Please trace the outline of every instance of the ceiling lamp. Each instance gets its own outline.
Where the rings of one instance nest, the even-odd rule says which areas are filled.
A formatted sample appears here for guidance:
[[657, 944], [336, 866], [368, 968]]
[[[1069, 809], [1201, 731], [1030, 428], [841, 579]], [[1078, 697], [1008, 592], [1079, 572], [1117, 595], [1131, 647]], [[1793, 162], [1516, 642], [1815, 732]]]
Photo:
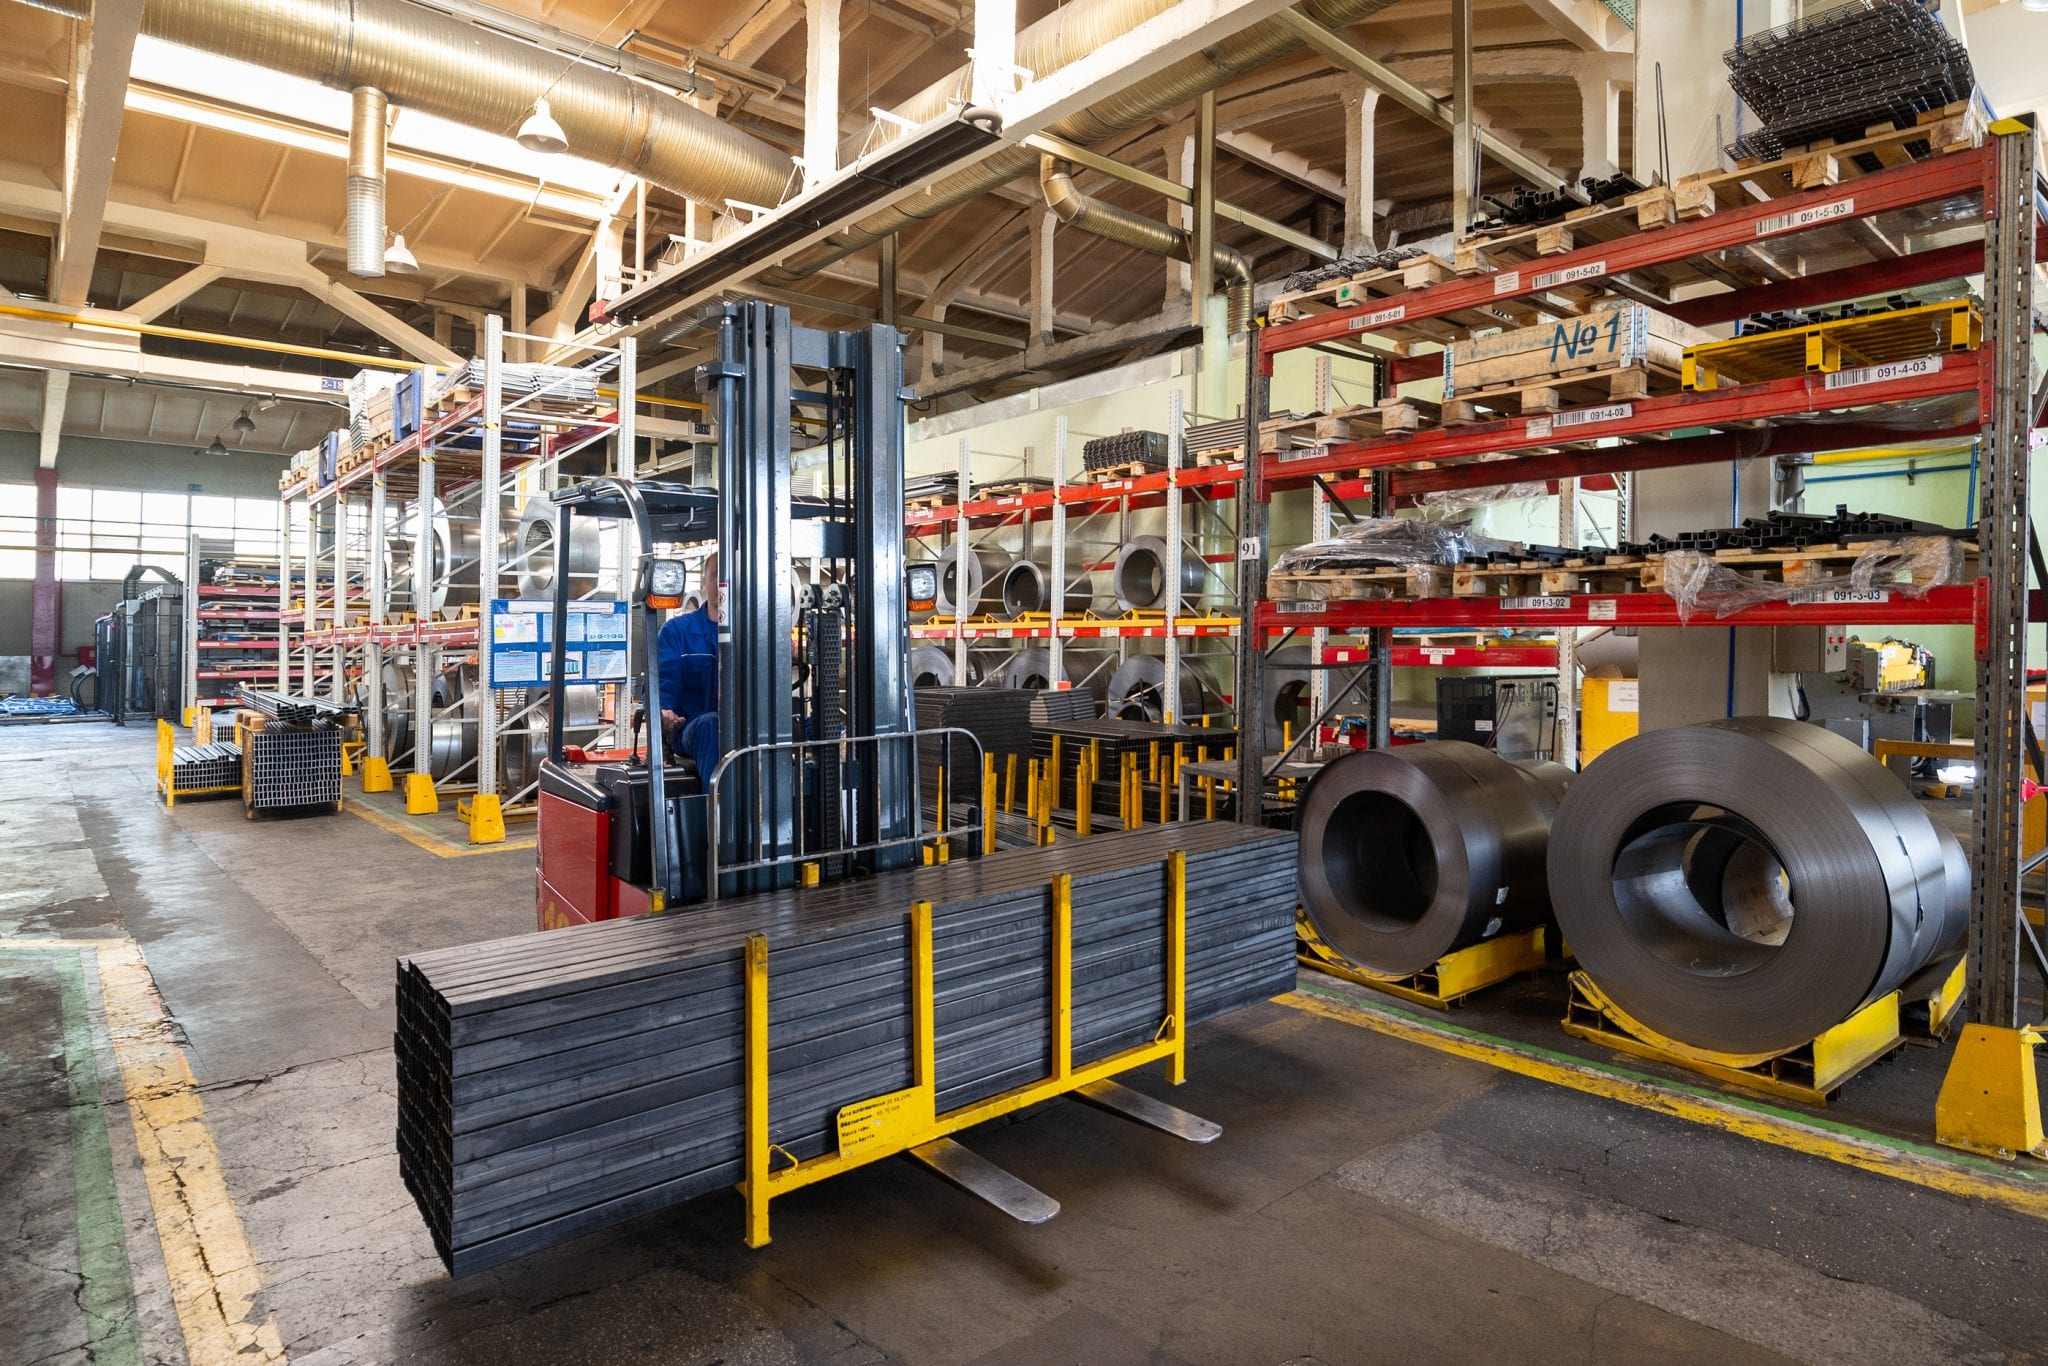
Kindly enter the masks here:
[[255, 424], [250, 414], [249, 409], [245, 406], [231, 424], [231, 430], [239, 434], [248, 434], [255, 430]]
[[219, 437], [216, 437], [207, 448], [205, 453], [212, 456], [226, 456], [229, 452]]
[[558, 154], [565, 152], [569, 146], [564, 131], [551, 114], [548, 101], [544, 97], [536, 100], [531, 112], [521, 125], [515, 139], [521, 147], [537, 153]]
[[397, 233], [384, 253], [383, 263], [387, 272], [400, 275], [418, 274], [419, 266], [416, 258], [407, 246], [403, 234]]
[[2048, 0], [2021, 0], [2021, 9], [2025, 11], [2040, 13], [2048, 12]]

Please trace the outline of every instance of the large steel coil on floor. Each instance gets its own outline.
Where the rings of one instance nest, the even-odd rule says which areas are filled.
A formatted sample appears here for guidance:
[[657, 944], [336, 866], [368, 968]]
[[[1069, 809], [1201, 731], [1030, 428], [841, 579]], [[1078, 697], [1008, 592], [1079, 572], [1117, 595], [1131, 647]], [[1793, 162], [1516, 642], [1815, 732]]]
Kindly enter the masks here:
[[[555, 508], [550, 500], [537, 496], [528, 499], [520, 517], [511, 554], [516, 559], [519, 596], [526, 598], [549, 597], [553, 592], [556, 572], [562, 558], [556, 544]], [[601, 529], [595, 519], [575, 516], [571, 521], [571, 538], [567, 561], [571, 597], [582, 597], [596, 588], [602, 562]]]
[[[1114, 563], [1112, 585], [1118, 607], [1124, 611], [1163, 610], [1167, 605], [1167, 571], [1168, 545], [1162, 537], [1148, 535], [1135, 537], [1119, 546]], [[1181, 569], [1181, 592], [1184, 597], [1199, 595], [1206, 573], [1202, 560], [1184, 548]]]
[[[910, 651], [910, 667], [913, 688], [951, 687], [956, 685], [954, 660], [950, 651], [931, 644], [920, 644]], [[968, 675], [965, 686], [973, 686], [980, 681], [980, 670], [970, 656], [967, 667]]]
[[946, 548], [937, 558], [938, 580], [934, 614], [943, 617], [957, 614], [973, 615], [986, 611], [994, 611], [1000, 604], [999, 587], [1004, 567], [1004, 560], [994, 552], [967, 549], [963, 555], [961, 546], [954, 545]]
[[1369, 971], [1400, 975], [1424, 971], [1449, 952], [1543, 922], [1549, 904], [1544, 858], [1552, 820], [1572, 774], [1556, 763], [1512, 763], [1472, 743], [1447, 741], [1349, 753], [1324, 766], [1310, 782], [1296, 818], [1300, 839], [1300, 883], [1304, 910], [1324, 941]]
[[[504, 778], [502, 792], [508, 799], [539, 780], [541, 762], [548, 753], [551, 726], [546, 689], [529, 689], [502, 695], [507, 699], [501, 706], [508, 732], [504, 737]], [[572, 745], [588, 743], [596, 737], [601, 726], [601, 690], [596, 684], [566, 687], [564, 702], [566, 716], [565, 743]], [[533, 709], [516, 721], [508, 719], [531, 705]]]
[[[1105, 715], [1115, 718], [1163, 722], [1168, 708], [1165, 681], [1165, 662], [1161, 656], [1136, 655], [1118, 666], [1107, 687]], [[1180, 663], [1178, 684], [1171, 708], [1174, 721], [1190, 725], [1223, 696], [1211, 671], [1201, 662], [1183, 659]]]
[[1057, 672], [1053, 669], [1051, 650], [1034, 646], [1020, 651], [1010, 659], [1004, 669], [1002, 687], [1015, 689], [1052, 690], [1063, 682], [1074, 688], [1088, 691], [1101, 698], [1107, 683], [1106, 655], [1067, 648], [1062, 651], [1062, 668]]
[[[1027, 614], [1050, 611], [1054, 595], [1049, 573], [1031, 560], [1021, 559], [1011, 563], [1001, 574], [997, 595], [1000, 601], [999, 614], [1008, 620]], [[1078, 578], [1065, 586], [1065, 597], [1061, 608], [1063, 615], [1078, 615], [1092, 608], [1094, 597], [1090, 576], [1084, 571]]]
[[1801, 1046], [1931, 965], [1954, 943], [1968, 922], [1968, 873], [1960, 848], [1887, 770], [1856, 745], [1817, 726], [1775, 718], [1740, 718], [1638, 735], [1602, 755], [1574, 782], [1553, 826], [1548, 880], [1558, 921], [1588, 977], [1623, 1011], [1648, 1028], [1692, 1048], [1766, 1057]]

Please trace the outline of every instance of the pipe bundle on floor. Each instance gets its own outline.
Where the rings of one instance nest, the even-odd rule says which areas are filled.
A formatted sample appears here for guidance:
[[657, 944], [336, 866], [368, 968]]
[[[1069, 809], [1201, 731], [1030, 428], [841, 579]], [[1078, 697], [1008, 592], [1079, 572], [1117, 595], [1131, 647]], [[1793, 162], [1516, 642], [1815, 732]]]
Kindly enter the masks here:
[[1511, 762], [1475, 744], [1441, 741], [1381, 750], [1358, 750], [1326, 765], [1310, 782], [1298, 812], [1303, 908], [1321, 938], [1363, 969], [1400, 976], [1424, 971], [1445, 955], [1495, 936], [1540, 925], [1550, 908], [1544, 861], [1553, 819], [1572, 774], [1560, 765], [1541, 761]]
[[418, 955], [398, 963], [397, 1061], [400, 1169], [452, 1274], [463, 1275], [735, 1183], [743, 1164], [743, 950], [750, 933], [769, 940], [770, 1140], [798, 1160], [830, 1149], [839, 1108], [911, 1084], [906, 912], [916, 900], [933, 902], [937, 1094], [941, 1112], [1045, 1077], [1051, 1068], [1050, 881], [1061, 870], [1073, 876], [1072, 1041], [1077, 1066], [1153, 1040], [1166, 1016], [1163, 950], [1169, 850], [1186, 850], [1186, 1015], [1197, 1022], [1290, 989], [1294, 981], [1294, 839], [1285, 833], [1207, 822], [1096, 837], [1071, 846], [1055, 861], [1032, 849], [650, 917], [589, 925]]
[[1817, 726], [1778, 718], [1740, 718], [1638, 735], [1605, 753], [1576, 780], [1561, 805], [1552, 832], [1548, 880], [1559, 924], [1592, 982], [1638, 1022], [1683, 1044], [1734, 1054], [1771, 1055], [1801, 1046], [1885, 994], [1941, 970], [1967, 925], [1971, 881], [1963, 849], [1883, 766], [1854, 744]]

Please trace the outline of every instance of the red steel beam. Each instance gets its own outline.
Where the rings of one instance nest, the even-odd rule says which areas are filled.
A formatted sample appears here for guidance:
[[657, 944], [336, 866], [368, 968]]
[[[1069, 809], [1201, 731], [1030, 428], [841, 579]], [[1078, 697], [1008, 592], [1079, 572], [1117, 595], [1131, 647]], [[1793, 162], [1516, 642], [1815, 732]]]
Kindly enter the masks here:
[[1890, 260], [1875, 261], [1781, 282], [1773, 282], [1673, 303], [1659, 310], [1678, 320], [1701, 327], [1726, 322], [1760, 312], [1810, 307], [1900, 290], [1983, 271], [1985, 251], [1981, 242], [1966, 242]]
[[1279, 352], [1492, 304], [1552, 288], [1562, 282], [1583, 283], [1810, 230], [1846, 218], [1858, 218], [1981, 190], [1995, 172], [1995, 147], [1988, 143], [1977, 151], [1945, 155], [1873, 173], [1844, 183], [1793, 194], [1486, 273], [1456, 278], [1421, 290], [1267, 328], [1258, 333], [1260, 353], [1267, 363]]
[[1302, 604], [1266, 602], [1260, 609], [1260, 625], [1307, 630], [1319, 627], [1336, 630], [1382, 627], [1553, 627], [1591, 624], [1644, 627], [1827, 624], [1849, 618], [1868, 625], [1969, 624], [1974, 620], [1976, 589], [1968, 584], [1937, 587], [1919, 599], [1892, 592], [1882, 601], [1759, 604], [1721, 618], [1708, 606], [1696, 612], [1688, 624], [1679, 621], [1676, 602], [1665, 593], [1652, 591], [1536, 599], [1549, 606], [1509, 606], [1532, 600], [1499, 598], [1400, 599]]

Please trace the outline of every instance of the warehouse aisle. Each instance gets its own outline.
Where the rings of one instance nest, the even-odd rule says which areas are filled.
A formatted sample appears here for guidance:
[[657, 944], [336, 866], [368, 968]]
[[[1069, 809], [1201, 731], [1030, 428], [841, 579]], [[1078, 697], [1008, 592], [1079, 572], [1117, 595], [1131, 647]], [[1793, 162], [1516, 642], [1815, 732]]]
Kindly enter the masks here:
[[[15, 1291], [0, 1302], [0, 1337], [21, 1361], [180, 1361], [292, 1359], [301, 1362], [833, 1362], [1338, 1363], [1360, 1361], [2009, 1361], [2048, 1341], [2048, 1305], [2012, 1294], [2043, 1230], [2032, 1218], [1546, 1085], [1276, 1002], [1198, 1031], [1180, 1103], [1226, 1126], [1216, 1146], [1187, 1148], [1077, 1104], [1057, 1103], [973, 1139], [973, 1146], [1063, 1201], [1062, 1217], [1039, 1229], [1013, 1225], [904, 1163], [885, 1163], [777, 1203], [774, 1244], [753, 1253], [738, 1243], [738, 1202], [723, 1195], [457, 1284], [446, 1280], [397, 1176], [389, 1035], [392, 954], [525, 930], [532, 917], [530, 852], [445, 860], [355, 817], [251, 825], [234, 802], [160, 808], [151, 797], [152, 736], [79, 726], [0, 731], [0, 1145], [30, 1155], [0, 1178], [0, 1253]], [[205, 1122], [153, 1114], [154, 1092], [124, 1107], [151, 1040], [182, 1047]], [[159, 1213], [170, 1198], [188, 1200], [205, 1239], [232, 1225], [248, 1256], [195, 1261]], [[163, 1019], [141, 1029], [148, 979], [122, 972], [133, 942], [161, 994]], [[192, 1323], [208, 1296], [246, 1308], [196, 1340]], [[156, 1187], [164, 1152], [176, 1156], [177, 1190]]]

